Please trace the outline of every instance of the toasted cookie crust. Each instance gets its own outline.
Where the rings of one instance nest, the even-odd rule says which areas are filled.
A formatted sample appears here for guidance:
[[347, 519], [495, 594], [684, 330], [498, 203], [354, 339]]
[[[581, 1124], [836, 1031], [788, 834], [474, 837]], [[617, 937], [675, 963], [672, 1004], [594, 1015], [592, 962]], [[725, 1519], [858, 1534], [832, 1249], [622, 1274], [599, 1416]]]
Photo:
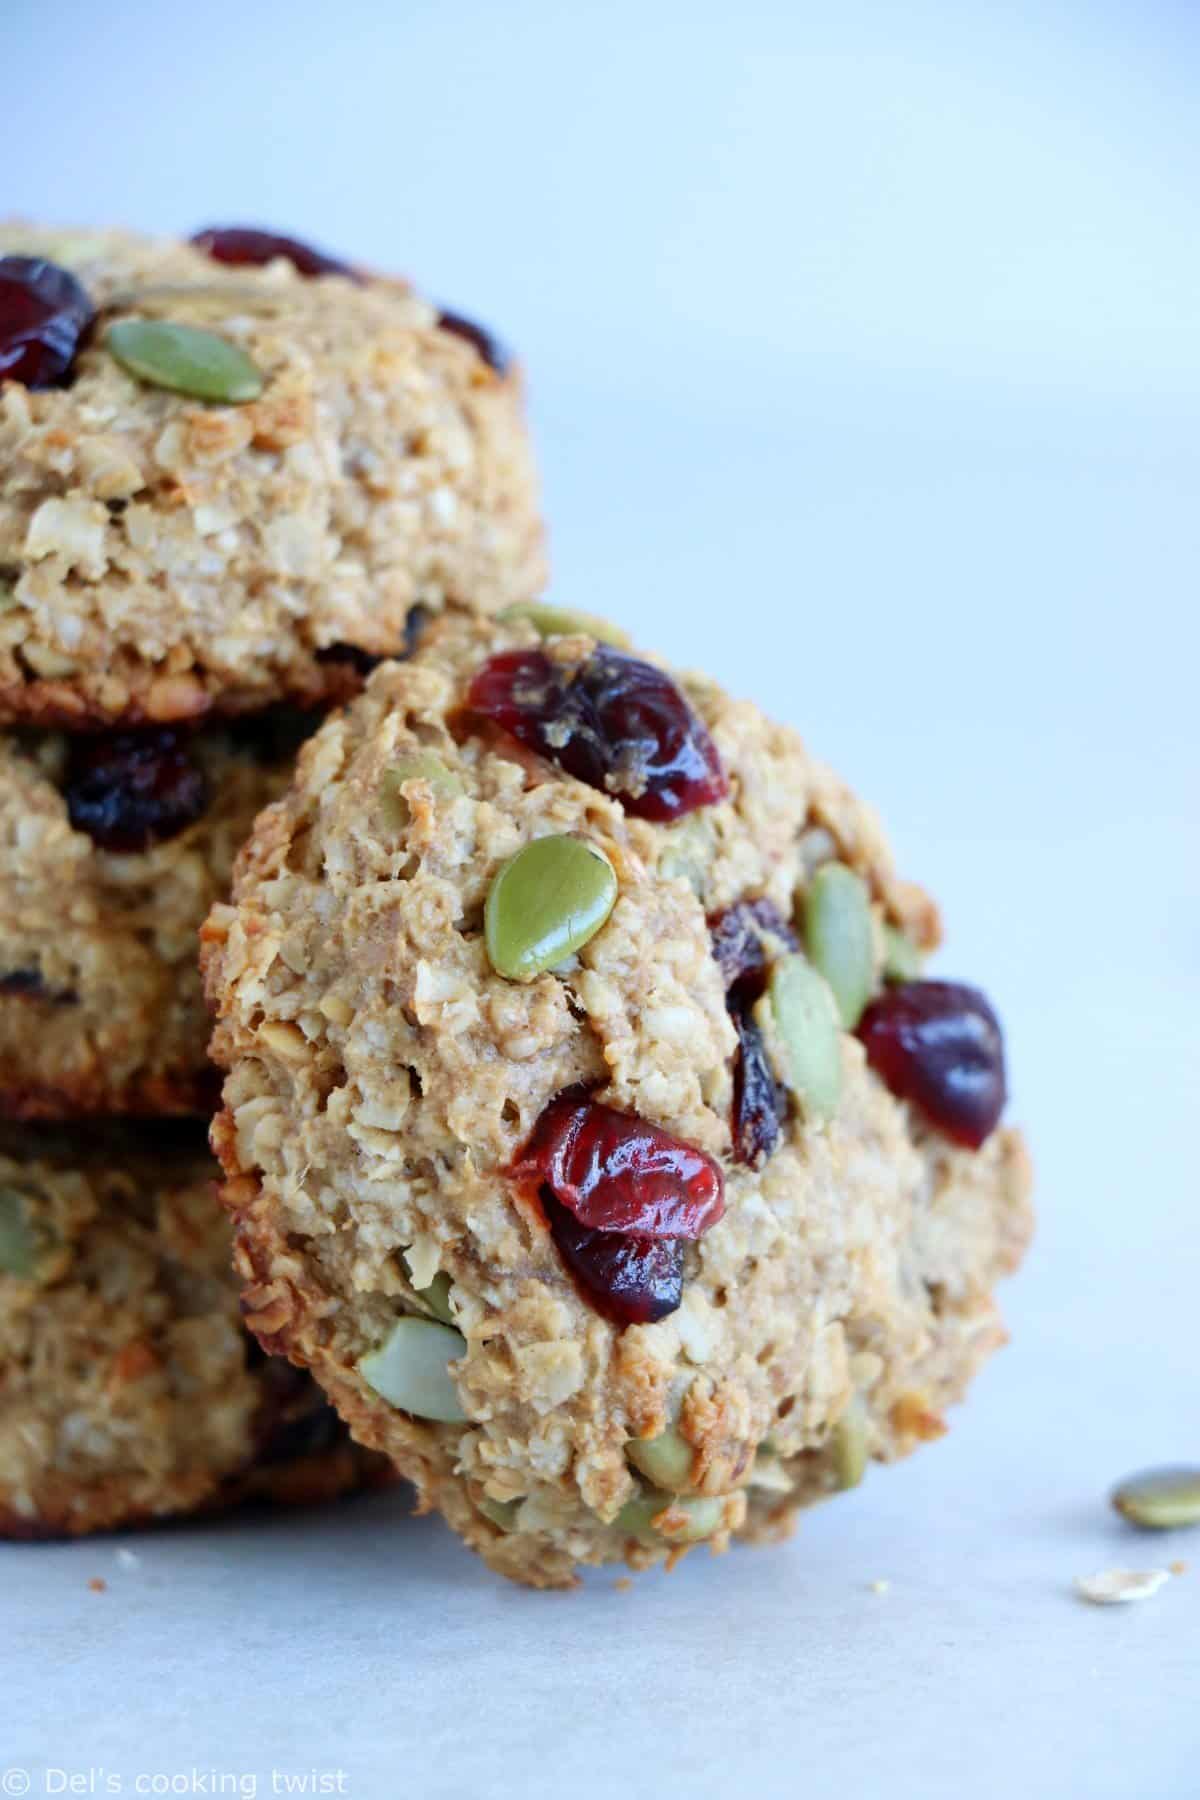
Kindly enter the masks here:
[[229, 1229], [213, 1198], [213, 1169], [199, 1127], [83, 1134], [0, 1127], [0, 1536], [25, 1538], [79, 1535], [257, 1499], [287, 1503], [326, 1498], [379, 1478], [385, 1465], [352, 1445], [314, 1384], [293, 1368], [266, 1359], [241, 1328], [236, 1288], [229, 1274]]
[[70, 803], [73, 738], [46, 731], [0, 733], [0, 1116], [64, 1118], [97, 1114], [182, 1114], [210, 1112], [217, 1084], [206, 1054], [208, 1023], [196, 960], [197, 931], [212, 903], [227, 892], [234, 856], [260, 808], [285, 789], [296, 744], [315, 721], [277, 708], [257, 719], [184, 731], [174, 739], [203, 783], [202, 804], [195, 819], [162, 841], [140, 850], [109, 850], [72, 822]]
[[[438, 311], [401, 281], [302, 276], [284, 259], [259, 268], [222, 266], [191, 245], [115, 232], [67, 232], [0, 225], [0, 255], [42, 256], [65, 266], [81, 281], [98, 313], [65, 385], [34, 391], [12, 381], [0, 385], [0, 720], [86, 728], [256, 709], [279, 699], [310, 703], [343, 693], [363, 658], [397, 652], [410, 608], [463, 603], [488, 612], [537, 592], [545, 575], [536, 489], [516, 370], [498, 374], [460, 330], [440, 328]], [[128, 318], [163, 320], [214, 332], [246, 353], [265, 379], [261, 396], [248, 404], [213, 404], [150, 385], [126, 372], [105, 344], [109, 327]]]
[[[625, 1560], [636, 1568], [680, 1554], [692, 1538], [777, 1537], [796, 1508], [847, 1484], [864, 1457], [890, 1461], [944, 1430], [942, 1413], [1004, 1336], [991, 1290], [1019, 1261], [1031, 1227], [1028, 1160], [1016, 1131], [996, 1130], [979, 1153], [953, 1148], [885, 1088], [853, 1035], [840, 1033], [841, 1101], [826, 1123], [792, 1106], [775, 1149], [757, 1169], [735, 1160], [730, 1126], [736, 1046], [710, 921], [740, 900], [768, 901], [788, 920], [819, 866], [837, 858], [866, 879], [875, 915], [931, 948], [939, 933], [932, 902], [896, 877], [875, 818], [785, 730], [700, 677], [681, 684], [717, 747], [730, 795], [670, 825], [650, 823], [464, 711], [470, 680], [490, 655], [539, 643], [527, 626], [445, 620], [410, 663], [379, 669], [360, 701], [326, 723], [302, 754], [291, 791], [263, 813], [240, 860], [232, 904], [217, 906], [203, 934], [207, 991], [218, 1015], [212, 1051], [229, 1073], [212, 1140], [225, 1168], [248, 1324], [266, 1346], [310, 1367], [361, 1442], [383, 1449], [492, 1567], [534, 1586], [568, 1585], [578, 1564]], [[513, 1163], [554, 1096], [577, 1086], [716, 1158], [724, 1177], [725, 1217], [684, 1248], [682, 1304], [659, 1322], [616, 1327], [581, 1294], [554, 1245], [538, 1198], [512, 1179]], [[485, 950], [484, 905], [496, 872], [524, 845], [551, 832], [585, 838], [615, 870], [619, 894], [608, 921], [571, 959], [523, 984], [497, 975]], [[358, 1367], [406, 1315], [429, 1318], [431, 1283], [450, 1281], [441, 1305], [462, 1337], [449, 1371], [463, 1423], [436, 1423], [387, 1404]], [[689, 1463], [681, 1497], [648, 1494], [629, 1447], [674, 1432]], [[559, 636], [542, 647], [566, 669], [581, 667], [597, 648], [588, 636]], [[447, 780], [392, 779], [403, 758], [433, 753]]]

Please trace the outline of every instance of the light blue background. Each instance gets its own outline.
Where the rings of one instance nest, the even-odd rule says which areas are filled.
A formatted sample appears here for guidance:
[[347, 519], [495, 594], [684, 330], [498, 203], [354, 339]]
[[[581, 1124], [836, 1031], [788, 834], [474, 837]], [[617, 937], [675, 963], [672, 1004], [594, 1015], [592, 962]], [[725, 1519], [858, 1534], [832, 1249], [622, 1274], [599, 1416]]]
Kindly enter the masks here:
[[[552, 524], [557, 598], [618, 617], [670, 656], [707, 667], [795, 724], [881, 808], [905, 869], [940, 895], [949, 928], [943, 967], [987, 985], [1008, 1022], [1017, 1113], [1028, 1123], [1039, 1167], [1042, 1235], [1006, 1306], [1016, 1337], [947, 1442], [807, 1525], [793, 1551], [689, 1570], [616, 1606], [596, 1587], [575, 1603], [509, 1601], [426, 1525], [366, 1542], [352, 1525], [281, 1527], [262, 1552], [240, 1534], [182, 1536], [147, 1552], [168, 1573], [113, 1600], [114, 1658], [78, 1658], [56, 1699], [51, 1655], [5, 1679], [26, 1731], [46, 1702], [81, 1709], [80, 1744], [216, 1754], [217, 1742], [320, 1760], [343, 1716], [361, 1794], [395, 1792], [383, 1772], [402, 1757], [426, 1794], [627, 1791], [727, 1791], [910, 1794], [1163, 1796], [1195, 1792], [1200, 1569], [1134, 1616], [1085, 1613], [1062, 1589], [1088, 1567], [1185, 1553], [1117, 1535], [1099, 1503], [1109, 1481], [1142, 1461], [1200, 1455], [1195, 1323], [1200, 1274], [1196, 1163], [1200, 989], [1196, 575], [1200, 397], [1197, 76], [1200, 11], [1186, 0], [1080, 4], [449, 4], [88, 5], [6, 0], [2, 48], [6, 189], [16, 209], [65, 221], [123, 220], [166, 231], [210, 221], [271, 223], [391, 268], [502, 329], [526, 358]], [[75, 1595], [98, 1556], [87, 1550], [3, 1563], [47, 1631], [96, 1632], [97, 1601]], [[194, 1629], [167, 1653], [172, 1682], [199, 1695], [189, 1723], [129, 1694], [144, 1629], [172, 1594]], [[231, 1607], [229, 1679], [258, 1683], [256, 1726], [222, 1701], [205, 1595]], [[296, 1539], [318, 1585], [296, 1569], [304, 1631], [239, 1601], [257, 1582], [284, 1609]], [[885, 1625], [858, 1622], [865, 1580], [893, 1577]], [[289, 1681], [313, 1698], [291, 1735]], [[320, 1634], [321, 1669], [302, 1662], [302, 1633]], [[714, 1686], [709, 1642], [728, 1647]]]

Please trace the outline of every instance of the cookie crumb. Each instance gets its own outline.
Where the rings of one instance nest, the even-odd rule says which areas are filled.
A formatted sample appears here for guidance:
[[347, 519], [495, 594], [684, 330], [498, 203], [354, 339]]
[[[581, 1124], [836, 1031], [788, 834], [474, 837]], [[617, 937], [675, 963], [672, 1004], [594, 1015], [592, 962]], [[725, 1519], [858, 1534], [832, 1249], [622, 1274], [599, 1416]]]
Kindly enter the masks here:
[[1185, 1575], [1188, 1571], [1189, 1565], [1184, 1559], [1178, 1559], [1173, 1561], [1168, 1565], [1169, 1571], [1172, 1575], [1177, 1577]]
[[613, 1585], [615, 1590], [619, 1592], [624, 1593], [631, 1591], [633, 1587], [633, 1583], [631, 1578], [623, 1576], [615, 1580]]
[[93, 1577], [87, 1584], [90, 1591], [97, 1593], [104, 1593], [107, 1589], [107, 1585], [106, 1581], [99, 1577]]
[[1077, 1594], [1087, 1602], [1100, 1605], [1123, 1603], [1146, 1599], [1155, 1594], [1170, 1578], [1170, 1572], [1166, 1569], [1139, 1571], [1111, 1569], [1086, 1577], [1076, 1577], [1075, 1586]]

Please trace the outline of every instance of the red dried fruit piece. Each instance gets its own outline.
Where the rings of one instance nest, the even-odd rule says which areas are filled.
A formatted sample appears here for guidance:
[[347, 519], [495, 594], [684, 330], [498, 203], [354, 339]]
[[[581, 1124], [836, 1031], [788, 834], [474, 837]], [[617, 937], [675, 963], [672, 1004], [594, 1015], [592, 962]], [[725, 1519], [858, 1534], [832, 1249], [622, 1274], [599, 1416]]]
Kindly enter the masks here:
[[33, 390], [62, 385], [69, 373], [81, 342], [92, 323], [95, 314], [87, 292], [73, 274], [51, 262], [36, 257], [8, 256], [0, 258], [0, 380], [14, 380]]
[[190, 758], [179, 732], [165, 728], [112, 734], [89, 739], [76, 739], [72, 744], [64, 789], [71, 826], [88, 834], [99, 847], [118, 852], [140, 852], [175, 836], [202, 815], [208, 803], [208, 784], [202, 771]]
[[760, 933], [764, 931], [780, 940], [790, 952], [799, 948], [798, 939], [789, 923], [771, 901], [765, 898], [738, 902], [709, 920], [713, 952], [725, 983], [728, 1008], [738, 1036], [738, 1052], [734, 1067], [734, 1093], [732, 1125], [734, 1159], [749, 1167], [760, 1167], [776, 1149], [789, 1103], [771, 1071], [760, 1032], [749, 1010], [764, 990], [769, 964]]
[[752, 999], [758, 998], [764, 987], [767, 971], [767, 959], [758, 927], [781, 940], [791, 952], [799, 949], [799, 941], [791, 926], [773, 903], [765, 898], [738, 902], [710, 919], [709, 924], [713, 952], [721, 972], [727, 992], [737, 991]]
[[957, 1143], [978, 1150], [998, 1123], [1007, 1096], [1002, 1028], [987, 998], [973, 986], [943, 981], [914, 981], [889, 987], [868, 1006], [857, 1029], [870, 1063], [893, 1093], [912, 1102], [936, 1128]]
[[591, 1229], [580, 1224], [568, 1209], [557, 1202], [548, 1188], [542, 1188], [542, 1202], [556, 1247], [593, 1307], [620, 1327], [657, 1322], [678, 1308], [682, 1300], [683, 1244], [678, 1238], [654, 1238]]
[[506, 375], [511, 365], [511, 356], [507, 348], [485, 328], [463, 315], [446, 310], [439, 313], [438, 324], [440, 328], [460, 337], [473, 347], [485, 363], [501, 376]]
[[361, 283], [363, 277], [352, 266], [292, 237], [243, 226], [206, 227], [192, 235], [190, 242], [216, 261], [229, 266], [262, 266], [278, 258], [286, 259], [306, 278], [336, 273]]
[[544, 1111], [512, 1173], [518, 1179], [531, 1179], [548, 1188], [582, 1225], [597, 1231], [628, 1233], [650, 1238], [698, 1238], [721, 1218], [724, 1210], [723, 1179], [719, 1165], [705, 1153], [632, 1114], [596, 1103], [579, 1093], [559, 1095]]
[[468, 693], [468, 706], [580, 780], [619, 799], [628, 812], [656, 821], [668, 821], [726, 797], [728, 784], [711, 737], [674, 682], [660, 670], [607, 645], [598, 649], [582, 664], [569, 670], [555, 663], [541, 650], [506, 652], [491, 658], [477, 674]]
[[761, 1033], [742, 1005], [734, 1004], [729, 1008], [738, 1037], [739, 1051], [734, 1067], [733, 1152], [736, 1161], [752, 1168], [761, 1167], [777, 1147], [787, 1109], [787, 1099], [771, 1071]]

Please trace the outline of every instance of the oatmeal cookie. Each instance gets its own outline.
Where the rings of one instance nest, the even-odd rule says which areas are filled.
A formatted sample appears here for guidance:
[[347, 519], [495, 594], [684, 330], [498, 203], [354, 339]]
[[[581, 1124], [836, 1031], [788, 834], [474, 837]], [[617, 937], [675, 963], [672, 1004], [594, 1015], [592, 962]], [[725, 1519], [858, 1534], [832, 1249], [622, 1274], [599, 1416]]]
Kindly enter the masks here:
[[78, 1535], [257, 1499], [293, 1503], [334, 1496], [381, 1477], [382, 1461], [353, 1446], [315, 1384], [295, 1369], [266, 1357], [241, 1327], [236, 1287], [229, 1275], [229, 1227], [213, 1198], [214, 1170], [198, 1127], [95, 1133], [0, 1127], [0, 1535], [17, 1538]]
[[311, 1368], [360, 1441], [385, 1451], [493, 1568], [532, 1585], [567, 1585], [577, 1564], [672, 1559], [694, 1542], [778, 1536], [795, 1510], [943, 1432], [943, 1413], [1004, 1335], [991, 1290], [1019, 1261], [1031, 1228], [1028, 1163], [1019, 1134], [998, 1124], [1006, 1093], [1000, 1027], [981, 993], [919, 971], [939, 932], [933, 903], [896, 875], [875, 817], [785, 729], [700, 676], [678, 678], [602, 639], [604, 627], [535, 609], [533, 623], [442, 620], [412, 662], [388, 666], [304, 748], [291, 791], [262, 814], [238, 865], [232, 904], [217, 905], [201, 937], [217, 1059], [229, 1072], [213, 1141], [225, 1168], [247, 1321], [265, 1346]]
[[359, 685], [363, 664], [398, 650], [410, 608], [465, 603], [486, 613], [536, 593], [544, 579], [542, 533], [517, 371], [479, 327], [436, 308], [401, 281], [365, 278], [290, 241], [217, 231], [188, 244], [116, 232], [70, 233], [10, 224], [0, 228], [0, 722], [54, 723], [76, 728], [253, 710], [280, 699], [310, 703]]
[[196, 961], [196, 934], [212, 902], [226, 894], [235, 853], [261, 807], [285, 790], [295, 749], [313, 723], [307, 716], [276, 709], [252, 718], [190, 729], [164, 727], [80, 736], [47, 731], [0, 733], [0, 1115], [19, 1117], [210, 1112], [217, 1085], [206, 1055], [208, 1024]]

